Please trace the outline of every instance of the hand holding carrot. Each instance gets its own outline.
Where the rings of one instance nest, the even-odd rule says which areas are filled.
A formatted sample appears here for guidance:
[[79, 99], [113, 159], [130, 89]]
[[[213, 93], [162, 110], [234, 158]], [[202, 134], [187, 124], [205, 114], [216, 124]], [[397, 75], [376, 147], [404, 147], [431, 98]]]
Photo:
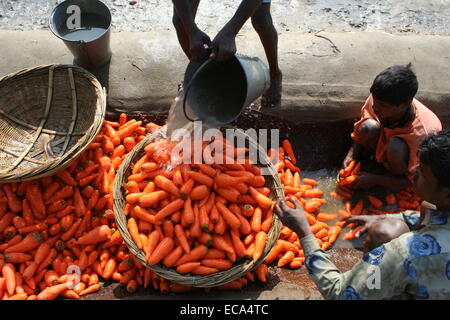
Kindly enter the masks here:
[[[308, 220], [302, 207], [298, 200], [294, 197], [289, 198], [281, 200], [275, 207], [275, 212], [285, 226], [286, 226], [295, 232], [301, 238], [313, 233], [312, 232]], [[294, 206], [294, 209], [286, 204], [286, 201], [290, 201]]]

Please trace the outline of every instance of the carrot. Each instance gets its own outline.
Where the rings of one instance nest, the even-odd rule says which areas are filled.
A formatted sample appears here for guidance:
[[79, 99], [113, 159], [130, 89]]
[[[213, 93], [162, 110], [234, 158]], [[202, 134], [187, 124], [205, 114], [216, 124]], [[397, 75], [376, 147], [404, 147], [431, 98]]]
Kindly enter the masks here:
[[180, 188], [180, 195], [182, 198], [186, 198], [190, 195], [193, 188], [195, 184], [195, 182], [193, 179], [189, 178]]
[[66, 184], [74, 187], [77, 186], [77, 183], [70, 173], [66, 170], [65, 170], [58, 172], [56, 175]]
[[362, 225], [360, 226], [355, 228], [345, 234], [342, 239], [345, 240], [352, 240], [356, 238], [356, 233], [363, 229], [364, 227], [364, 225]]
[[261, 256], [264, 249], [267, 238], [267, 234], [263, 231], [261, 231], [257, 233], [255, 239], [255, 249], [253, 257], [253, 261], [256, 262]]
[[282, 267], [288, 264], [295, 258], [295, 254], [291, 251], [289, 250], [279, 259], [277, 265], [278, 267]]
[[294, 164], [298, 163], [297, 162], [292, 146], [289, 140], [285, 139], [283, 140], [282, 141], [282, 145], [283, 149], [288, 157], [289, 157]]
[[255, 272], [258, 279], [260, 281], [264, 283], [268, 282], [267, 281], [268, 272], [268, 268], [267, 264], [263, 263], [256, 268]]
[[210, 192], [207, 186], [205, 185], [200, 185], [195, 187], [194, 187], [190, 193], [190, 198], [193, 200], [201, 200], [206, 198], [209, 196]]
[[218, 188], [215, 190], [217, 194], [224, 198], [228, 201], [233, 202], [239, 202], [240, 198], [241, 198], [241, 194], [236, 188], [232, 187], [221, 187], [223, 188]]
[[246, 204], [242, 206], [242, 212], [245, 217], [251, 217], [253, 214], [255, 209], [254, 208], [251, 204]]
[[231, 229], [236, 230], [240, 228], [241, 223], [239, 219], [223, 204], [217, 201], [216, 206], [224, 220], [229, 225]]
[[351, 209], [350, 213], [353, 215], [357, 215], [361, 214], [363, 209], [364, 203], [362, 199], [360, 199], [357, 203], [353, 209]]
[[182, 199], [179, 198], [173, 201], [162, 209], [155, 215], [155, 219], [158, 220], [160, 220], [174, 213], [184, 207], [184, 202], [186, 202]]
[[88, 287], [80, 292], [79, 295], [82, 296], [87, 294], [96, 292], [102, 288], [101, 284], [95, 284]]
[[131, 123], [130, 122], [127, 126], [127, 123], [125, 124], [121, 127], [119, 129], [117, 132], [117, 134], [121, 140], [122, 140], [128, 136], [132, 135], [132, 133], [136, 130], [142, 125], [142, 121], [135, 121]]
[[16, 287], [16, 273], [14, 265], [9, 263], [5, 263], [2, 268], [2, 274], [5, 280], [5, 287], [9, 295], [13, 295], [14, 292]]
[[242, 288], [242, 282], [239, 280], [241, 279], [237, 279], [216, 287], [217, 289], [222, 290], [241, 290]]
[[102, 225], [90, 231], [78, 239], [77, 244], [80, 245], [94, 244], [107, 240], [111, 237], [111, 229], [106, 225]]
[[273, 211], [274, 207], [273, 206], [265, 213], [265, 217], [261, 224], [261, 230], [267, 233], [268, 233], [272, 225], [273, 219]]
[[108, 279], [111, 278], [116, 268], [117, 264], [116, 259], [113, 257], [109, 259], [105, 265], [105, 266], [103, 270], [102, 276], [104, 279]]
[[224, 251], [216, 249], [217, 248], [209, 248], [207, 254], [202, 258], [207, 259], [223, 259], [226, 257], [226, 253]]
[[338, 216], [338, 214], [322, 213], [318, 213], [316, 217], [317, 220], [322, 221], [326, 221], [335, 220]]
[[158, 263], [166, 257], [170, 252], [174, 246], [174, 241], [172, 238], [166, 237], [161, 240], [153, 251], [148, 260], [147, 261], [150, 265], [154, 265]]
[[175, 266], [178, 266], [188, 262], [192, 262], [200, 260], [204, 258], [208, 252], [208, 247], [202, 244], [201, 244], [193, 248], [189, 253], [185, 253], [176, 263]]
[[249, 190], [250, 194], [252, 197], [258, 204], [262, 209], [268, 209], [272, 204], [272, 200], [268, 197], [262, 194], [257, 191], [252, 187], [250, 187]]
[[195, 269], [191, 271], [193, 273], [191, 274], [200, 275], [209, 275], [215, 273], [219, 271], [219, 269], [205, 266], [201, 265], [200, 265], [195, 268]]
[[15, 252], [15, 253], [26, 252], [38, 247], [44, 240], [44, 236], [39, 232], [34, 232], [29, 234], [23, 239], [23, 240], [16, 244], [12, 246], [7, 248], [4, 252], [6, 253]]
[[289, 267], [292, 269], [294, 269], [298, 268], [302, 266], [305, 260], [305, 258], [301, 257], [296, 257], [289, 263]]
[[394, 194], [388, 194], [385, 198], [387, 204], [392, 205], [396, 204], [397, 202], [396, 198]]
[[8, 183], [3, 185], [3, 189], [5, 193], [8, 200], [8, 205], [11, 211], [15, 213], [20, 212], [22, 209], [22, 204], [18, 197], [16, 195], [12, 190], [10, 184], [9, 185]]
[[383, 205], [382, 201], [375, 197], [371, 195], [367, 195], [367, 197], [370, 202], [375, 208], [379, 208], [383, 206]]
[[23, 253], [16, 253], [15, 252], [11, 253], [5, 254], [4, 259], [5, 263], [22, 263], [27, 261], [32, 260], [33, 257], [31, 255]]
[[237, 257], [242, 258], [246, 255], [245, 254], [246, 249], [244, 244], [241, 240], [239, 236], [239, 233], [235, 230], [230, 230], [231, 238], [234, 250], [237, 256]]
[[224, 236], [218, 235], [213, 235], [213, 237], [212, 246], [216, 248], [217, 249], [225, 251], [231, 254], [235, 254], [234, 248], [225, 240]]
[[231, 268], [233, 266], [232, 265], [231, 261], [224, 259], [202, 259], [201, 262], [201, 264], [207, 267], [210, 267], [215, 268], [221, 270], [227, 270]]
[[14, 219], [17, 216], [12, 212], [8, 212], [1, 218], [0, 223], [0, 232], [2, 232], [12, 224]]
[[181, 274], [185, 274], [191, 272], [195, 269], [201, 265], [201, 263], [199, 262], [187, 262], [177, 266], [176, 271]]
[[171, 267], [175, 266], [176, 262], [180, 259], [184, 252], [182, 247], [181, 246], [177, 246], [174, 250], [167, 255], [163, 260], [163, 264], [167, 267]]
[[162, 175], [157, 175], [154, 180], [155, 184], [160, 188], [166, 191], [175, 195], [175, 196], [179, 196], [180, 192], [180, 191], [173, 181], [169, 180], [169, 179]]
[[339, 179], [338, 185], [341, 186], [347, 186], [354, 183], [357, 179], [358, 177], [354, 175], [350, 175], [350, 176], [344, 178], [340, 180]]

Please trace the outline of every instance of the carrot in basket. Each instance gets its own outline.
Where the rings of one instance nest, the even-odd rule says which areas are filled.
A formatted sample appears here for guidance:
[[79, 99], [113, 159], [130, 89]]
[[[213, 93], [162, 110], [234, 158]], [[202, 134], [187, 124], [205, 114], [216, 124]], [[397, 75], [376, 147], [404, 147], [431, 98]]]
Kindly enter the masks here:
[[218, 216], [218, 220], [216, 224], [214, 226], [214, 233], [217, 234], [221, 235], [224, 234], [227, 225], [222, 215], [220, 213]]
[[139, 236], [139, 232], [138, 225], [135, 219], [133, 218], [129, 218], [127, 221], [127, 226], [131, 236], [136, 245], [139, 249], [142, 249], [142, 245], [141, 240]]
[[191, 272], [192, 274], [199, 275], [209, 275], [214, 273], [219, 272], [219, 269], [205, 266], [201, 265], [199, 266], [198, 266], [193, 270]]
[[158, 263], [166, 257], [171, 251], [174, 246], [174, 241], [172, 238], [166, 237], [165, 236], [158, 244], [152, 253], [147, 261], [150, 265], [154, 265]]
[[257, 207], [254, 212], [254, 213], [251, 218], [251, 223], [250, 221], [251, 228], [253, 232], [258, 233], [260, 230], [261, 232], [262, 216], [262, 211], [260, 207]]
[[242, 212], [245, 217], [251, 217], [253, 214], [255, 209], [254, 208], [251, 204], [246, 204], [242, 206]]
[[218, 235], [213, 235], [213, 237], [212, 246], [217, 249], [222, 250], [231, 254], [235, 254], [234, 248], [225, 240], [224, 236]]
[[240, 220], [223, 204], [217, 201], [216, 206], [224, 220], [230, 227], [230, 228], [235, 230], [239, 229], [239, 228], [241, 224]]
[[184, 274], [192, 272], [195, 269], [201, 265], [201, 263], [196, 261], [194, 262], [188, 262], [181, 264], [177, 266], [176, 271], [181, 274]]
[[174, 213], [184, 207], [184, 202], [186, 202], [182, 199], [179, 198], [171, 202], [166, 206], [161, 209], [155, 216], [155, 219], [158, 220], [164, 219], [166, 217]]
[[153, 192], [141, 195], [138, 200], [141, 207], [151, 207], [158, 202], [169, 197], [171, 195], [166, 191], [162, 190], [158, 190]]
[[9, 226], [13, 223], [13, 219], [17, 216], [12, 212], [8, 212], [10, 213], [6, 213], [0, 220], [0, 232], [2, 232]]
[[193, 188], [190, 194], [190, 198], [193, 200], [201, 200], [206, 198], [209, 196], [210, 192], [207, 186], [205, 185], [200, 185], [198, 186]]
[[238, 231], [234, 230], [230, 230], [231, 238], [234, 250], [236, 253], [237, 257], [241, 258], [245, 256], [246, 252], [246, 249], [244, 244], [240, 239]]
[[263, 231], [259, 231], [256, 235], [255, 240], [255, 250], [253, 256], [253, 261], [256, 262], [261, 256], [264, 249], [267, 238], [267, 234]]
[[193, 262], [198, 261], [202, 259], [207, 255], [208, 251], [208, 247], [202, 244], [200, 244], [194, 248], [188, 253], [186, 253], [177, 261], [175, 265], [178, 266], [188, 262]]
[[268, 197], [258, 192], [255, 188], [251, 187], [249, 188], [249, 192], [254, 200], [255, 200], [262, 209], [268, 209], [272, 204], [273, 203], [271, 199]]
[[273, 217], [273, 211], [274, 207], [273, 206], [266, 212], [265, 217], [261, 224], [261, 230], [267, 233], [268, 233], [272, 225]]

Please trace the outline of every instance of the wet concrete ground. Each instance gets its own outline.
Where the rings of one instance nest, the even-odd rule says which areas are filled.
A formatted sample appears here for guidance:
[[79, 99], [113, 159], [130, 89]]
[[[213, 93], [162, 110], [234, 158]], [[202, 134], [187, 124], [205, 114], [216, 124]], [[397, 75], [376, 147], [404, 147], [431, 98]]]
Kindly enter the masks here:
[[[405, 0], [401, 1], [391, 0], [364, 0], [360, 1], [340, 0], [272, 0], [271, 10], [274, 22], [278, 32], [300, 31], [305, 33], [322, 31], [337, 32], [343, 31], [380, 30], [392, 33], [405, 33], [434, 34], [447, 35], [450, 29], [450, 2], [446, 0]], [[173, 10], [171, 1], [163, 0], [137, 0], [135, 5], [130, 5], [130, 0], [102, 0], [110, 8], [113, 18], [113, 31], [124, 31], [173, 30], [171, 19]], [[46, 28], [53, 7], [63, 0], [1, 0], [0, 5], [0, 29], [25, 30]], [[197, 21], [199, 27], [207, 31], [216, 31], [231, 18], [238, 6], [239, 0], [202, 0], [199, 7]], [[251, 29], [251, 25], [248, 21], [243, 29]]]
[[[206, 295], [204, 289], [199, 290], [182, 294], [163, 294], [153, 289], [139, 289], [135, 294], [128, 294], [125, 289], [117, 283], [106, 283], [104, 287], [99, 292], [83, 297], [82, 300], [149, 300], [171, 299], [190, 300], [322, 300], [322, 296], [308, 274], [306, 269], [303, 265], [300, 269], [292, 270], [285, 268], [269, 267], [269, 273], [268, 282], [264, 284], [260, 282], [251, 283], [240, 291], [220, 291], [216, 289], [211, 291]], [[334, 248], [328, 251], [330, 258], [342, 272], [350, 270], [355, 263], [361, 259], [362, 253], [356, 249]]]

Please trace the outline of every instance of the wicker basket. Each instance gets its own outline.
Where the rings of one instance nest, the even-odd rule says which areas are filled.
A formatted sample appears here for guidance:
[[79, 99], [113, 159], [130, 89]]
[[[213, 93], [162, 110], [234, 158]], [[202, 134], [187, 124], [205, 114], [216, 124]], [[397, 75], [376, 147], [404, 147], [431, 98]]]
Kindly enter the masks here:
[[101, 128], [103, 123], [106, 105], [106, 93], [96, 78], [90, 73], [79, 67], [71, 65], [45, 65], [22, 70], [6, 76], [0, 79], [0, 181], [17, 181], [33, 179], [50, 175], [64, 167], [68, 166], [93, 140]]
[[[264, 261], [266, 257], [277, 241], [282, 225], [278, 217], [274, 213], [272, 225], [269, 231], [265, 247], [261, 258], [255, 262], [251, 259], [243, 259], [227, 270], [204, 276], [192, 275], [182, 275], [178, 273], [172, 268], [168, 268], [160, 264], [151, 266], [146, 261], [144, 251], [138, 248], [133, 240], [127, 227], [127, 218], [123, 212], [126, 202], [125, 198], [126, 194], [124, 187], [131, 172], [132, 163], [134, 163], [145, 154], [144, 147], [159, 138], [164, 137], [165, 126], [163, 129], [148, 136], [144, 140], [137, 144], [124, 160], [116, 175], [113, 191], [114, 201], [114, 215], [117, 226], [123, 238], [131, 253], [135, 255], [140, 262], [162, 277], [180, 284], [189, 285], [197, 287], [212, 287], [221, 285], [239, 278], [255, 268]], [[284, 188], [275, 169], [271, 163], [267, 161], [271, 175], [266, 176], [266, 186], [271, 189], [270, 198], [276, 201], [284, 197]], [[251, 144], [260, 148], [248, 135], [242, 133]]]

